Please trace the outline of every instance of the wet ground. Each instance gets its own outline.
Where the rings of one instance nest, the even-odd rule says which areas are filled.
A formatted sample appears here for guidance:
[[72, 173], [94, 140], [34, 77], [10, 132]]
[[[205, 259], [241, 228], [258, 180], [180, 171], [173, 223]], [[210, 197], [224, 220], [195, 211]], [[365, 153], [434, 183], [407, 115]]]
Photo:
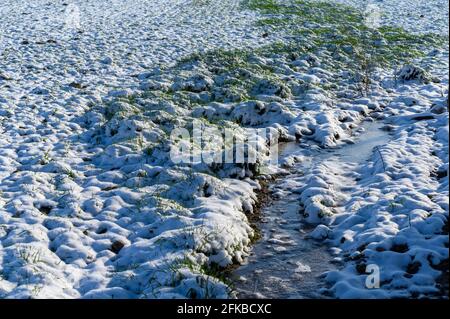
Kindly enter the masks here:
[[246, 263], [235, 271], [232, 275], [232, 279], [239, 298], [325, 298], [321, 291], [324, 287], [319, 276], [327, 271], [336, 269], [337, 265], [333, 263], [327, 246], [322, 243], [308, 238], [308, 233], [313, 230], [315, 226], [305, 224], [300, 213], [299, 196], [295, 189], [286, 189], [286, 180], [301, 184], [310, 170], [325, 160], [346, 163], [360, 164], [368, 160], [372, 154], [376, 146], [382, 145], [389, 140], [389, 134], [380, 128], [384, 125], [379, 122], [364, 122], [354, 134], [358, 135], [354, 144], [348, 144], [340, 148], [307, 150], [301, 149], [297, 143], [287, 144], [280, 148], [282, 156], [288, 156], [308, 153], [306, 159], [294, 167], [291, 174], [279, 179], [271, 188], [271, 192], [276, 195], [262, 211], [259, 225], [262, 237], [254, 246], [251, 254]]

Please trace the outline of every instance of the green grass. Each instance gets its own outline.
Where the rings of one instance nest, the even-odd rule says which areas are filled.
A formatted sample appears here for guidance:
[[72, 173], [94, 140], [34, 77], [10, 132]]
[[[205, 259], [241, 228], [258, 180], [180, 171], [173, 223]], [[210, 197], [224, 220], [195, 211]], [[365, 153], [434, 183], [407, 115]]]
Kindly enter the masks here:
[[[324, 2], [297, 0], [278, 1], [274, 0], [249, 0], [245, 3], [248, 9], [256, 10], [266, 16], [258, 22], [259, 25], [280, 28], [285, 32], [289, 32], [303, 36], [303, 42], [311, 41], [313, 45], [312, 51], [316, 51], [326, 46], [334, 45], [340, 47], [348, 45], [361, 49], [358, 51], [371, 51], [374, 61], [379, 64], [396, 64], [424, 56], [423, 47], [432, 47], [441, 46], [449, 42], [447, 38], [434, 34], [414, 35], [399, 27], [384, 27], [374, 30], [365, 25], [363, 14], [356, 9], [348, 6]], [[383, 39], [387, 42], [382, 48], [374, 46], [373, 41]], [[315, 28], [308, 27], [312, 23], [317, 24]]]
[[[278, 83], [280, 76], [270, 63], [252, 63], [252, 56], [269, 57], [274, 54], [285, 55], [293, 54], [300, 55], [322, 52], [328, 52], [326, 56], [319, 56], [324, 68], [334, 72], [343, 69], [364, 74], [369, 77], [370, 70], [377, 66], [391, 68], [423, 56], [426, 48], [439, 46], [446, 40], [436, 35], [412, 35], [400, 28], [386, 27], [374, 30], [365, 25], [363, 14], [357, 10], [347, 6], [330, 3], [300, 0], [277, 1], [273, 0], [248, 0], [243, 4], [247, 9], [259, 11], [264, 16], [257, 24], [263, 29], [268, 26], [284, 33], [290, 33], [296, 38], [289, 42], [276, 42], [262, 47], [249, 50], [216, 50], [205, 53], [197, 53], [180, 60], [174, 68], [168, 71], [186, 70], [200, 64], [205, 65], [211, 73], [228, 76], [229, 80], [219, 87], [225, 98], [218, 95], [211, 96], [211, 101], [202, 102], [191, 98], [191, 92], [183, 91], [153, 92], [149, 94], [159, 100], [170, 101], [185, 108], [192, 109], [213, 102], [225, 102], [228, 96], [235, 102], [253, 100], [251, 90], [256, 82], [265, 79]], [[235, 75], [241, 68], [252, 74], [248, 79]], [[334, 56], [335, 51], [347, 57], [344, 63]], [[385, 41], [384, 45], [376, 46], [374, 41]], [[367, 86], [371, 82], [367, 79], [362, 82]], [[313, 22], [317, 27], [310, 27]]]

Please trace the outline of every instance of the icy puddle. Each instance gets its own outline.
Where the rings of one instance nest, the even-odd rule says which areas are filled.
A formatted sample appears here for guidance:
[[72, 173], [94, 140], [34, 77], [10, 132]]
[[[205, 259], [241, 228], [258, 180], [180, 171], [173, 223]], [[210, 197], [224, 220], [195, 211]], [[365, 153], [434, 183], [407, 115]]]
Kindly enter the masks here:
[[[262, 210], [259, 228], [261, 232], [261, 238], [254, 246], [252, 252], [246, 263], [233, 272], [231, 276], [238, 298], [325, 298], [319, 291], [324, 288], [319, 277], [323, 273], [337, 268], [332, 262], [332, 258], [326, 246], [314, 240], [306, 238], [313, 227], [303, 223], [296, 189], [286, 187], [286, 181], [303, 184], [305, 176], [316, 165], [326, 160], [331, 161], [351, 163], [362, 163], [368, 160], [376, 146], [385, 144], [389, 139], [389, 133], [380, 129], [384, 125], [379, 122], [364, 122], [361, 127], [365, 130], [359, 129], [354, 134], [359, 134], [355, 144], [348, 144], [340, 148], [330, 149], [307, 150], [308, 154], [307, 159], [294, 167], [291, 174], [279, 179], [270, 189], [274, 195], [270, 203]], [[297, 143], [283, 145], [281, 152], [282, 157], [298, 154], [304, 155], [305, 150], [300, 149]]]

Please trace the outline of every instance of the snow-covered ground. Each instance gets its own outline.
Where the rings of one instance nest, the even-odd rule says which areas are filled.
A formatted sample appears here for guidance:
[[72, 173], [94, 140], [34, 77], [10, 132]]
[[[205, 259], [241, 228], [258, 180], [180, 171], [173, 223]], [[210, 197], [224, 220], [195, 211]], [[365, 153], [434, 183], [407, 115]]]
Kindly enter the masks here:
[[399, 26], [411, 32], [418, 33], [430, 32], [449, 35], [449, 27], [448, 23], [449, 17], [449, 4], [448, 0], [431, 0], [427, 1], [415, 0], [327, 0], [325, 1], [349, 5], [359, 8], [362, 12], [377, 12], [380, 18], [380, 23], [384, 25]]
[[[446, 102], [437, 87], [402, 85], [399, 89], [400, 93], [385, 109], [387, 127], [393, 134], [390, 141], [376, 150], [369, 162], [361, 166], [353, 167], [345, 162], [325, 161], [317, 166], [309, 183], [303, 185], [301, 199], [306, 213], [315, 215], [317, 211], [331, 211], [333, 215], [329, 215], [323, 223], [331, 228], [321, 225], [314, 233], [319, 239], [328, 238], [335, 254], [335, 260], [342, 263], [343, 270], [328, 272], [326, 280], [335, 284], [331, 288], [333, 295], [345, 298], [376, 298], [434, 296], [442, 296], [446, 278], [441, 272], [448, 270], [448, 116]], [[366, 289], [367, 265], [376, 265], [380, 271], [381, 289]]]
[[[321, 226], [313, 233], [320, 238], [328, 237], [337, 261], [342, 263], [343, 270], [327, 272], [325, 279], [332, 284], [331, 294], [343, 298], [379, 298], [433, 296], [448, 297], [448, 215], [449, 211], [448, 188], [448, 44], [445, 45], [443, 56], [432, 62], [434, 54], [420, 62], [422, 67], [429, 69], [441, 82], [432, 84], [413, 81], [395, 85], [388, 90], [392, 95], [381, 116], [376, 118], [383, 120], [393, 139], [374, 151], [372, 158], [367, 164], [354, 168], [342, 167], [345, 163], [326, 161], [318, 166], [311, 179], [311, 184], [303, 185], [301, 198], [306, 210], [314, 211], [317, 207], [307, 189], [321, 185], [312, 193], [324, 196], [339, 206], [329, 222], [332, 229]], [[422, 34], [429, 33], [441, 34], [448, 37], [448, 1], [407, 1], [397, 0], [369, 1], [337, 0], [337, 2], [356, 6], [367, 12], [380, 12], [380, 25], [399, 26], [411, 32]], [[372, 272], [370, 265], [375, 265], [380, 273], [381, 289], [367, 289], [366, 282], [367, 275]], [[381, 80], [383, 88], [390, 87], [392, 78]], [[352, 172], [350, 180], [340, 180], [348, 171]], [[346, 199], [339, 203], [339, 198]]]
[[[109, 150], [104, 153], [107, 158], [114, 159], [114, 153], [123, 158], [113, 167], [107, 162], [94, 162], [93, 157], [103, 150], [93, 141], [80, 141], [87, 124], [78, 119], [111, 92], [120, 92], [136, 86], [139, 74], [173, 63], [176, 59], [192, 53], [218, 48], [254, 47], [265, 43], [255, 26], [256, 12], [240, 10], [240, 1], [163, 0], [137, 1], [6, 1], [0, 2], [1, 57], [0, 62], [0, 238], [0, 295], [12, 298], [43, 297], [62, 298], [91, 297], [137, 297], [138, 293], [150, 296], [170, 296], [146, 291], [173, 280], [166, 264], [185, 257], [162, 244], [167, 239], [168, 246], [175, 230], [183, 228], [183, 236], [201, 237], [203, 220], [210, 221], [202, 212], [195, 213], [171, 203], [161, 203], [159, 211], [151, 195], [163, 191], [156, 185], [137, 191], [132, 184], [140, 179], [139, 174], [160, 175], [162, 181], [179, 178], [158, 166], [139, 166], [139, 171], [126, 166], [126, 150]], [[246, 201], [245, 187], [239, 187], [239, 181], [222, 181], [223, 187], [239, 201]], [[133, 283], [133, 269], [137, 264], [143, 277]], [[217, 204], [233, 212], [234, 200]], [[122, 259], [115, 255], [122, 245], [141, 247], [124, 249]], [[235, 223], [237, 233], [243, 226], [247, 235], [249, 225]], [[200, 178], [191, 183], [206, 183], [208, 177]], [[232, 215], [227, 222], [246, 217]], [[188, 239], [179, 239], [183, 247], [189, 244]], [[181, 295], [187, 295], [188, 288], [180, 288]], [[118, 248], [116, 252], [110, 250], [115, 242]], [[170, 262], [160, 257], [168, 253]]]
[[[329, 161], [320, 162], [305, 185], [297, 185], [305, 221], [321, 224], [312, 235], [334, 247], [336, 262], [344, 262], [341, 270], [325, 275], [335, 297], [374, 297], [439, 295], [435, 284], [448, 257], [448, 144], [448, 47], [433, 41], [410, 47], [426, 54], [411, 61], [414, 67], [400, 69], [405, 63], [378, 66], [373, 70], [356, 70], [351, 58], [356, 49], [336, 41], [330, 48], [321, 33], [305, 34], [305, 29], [318, 27], [311, 21], [302, 21], [301, 40], [291, 47], [274, 44], [277, 40], [288, 43], [292, 35], [267, 20], [267, 12], [249, 8], [239, 0], [57, 1], [35, 1], [4, 0], [0, 8], [0, 297], [15, 298], [212, 298], [233, 296], [219, 268], [243, 262], [257, 236], [249, 221], [255, 212], [259, 182], [254, 179], [259, 170], [248, 165], [175, 165], [170, 161], [168, 147], [170, 131], [198, 120], [215, 127], [231, 127], [243, 134], [249, 127], [267, 127], [279, 131], [285, 141], [300, 140], [300, 148], [331, 147], [353, 142], [352, 130], [368, 115], [386, 121], [394, 137], [362, 167]], [[448, 8], [436, 10], [444, 1], [431, 1], [419, 8], [425, 13], [418, 21], [399, 18], [391, 5], [381, 24], [414, 25], [412, 31], [448, 33]], [[367, 263], [381, 266], [382, 289], [367, 290], [363, 285], [366, 275], [361, 270]], [[399, 35], [386, 32], [382, 36], [395, 42]], [[370, 87], [364, 84], [364, 72], [370, 72]], [[405, 1], [389, 1], [396, 8], [403, 8]]]

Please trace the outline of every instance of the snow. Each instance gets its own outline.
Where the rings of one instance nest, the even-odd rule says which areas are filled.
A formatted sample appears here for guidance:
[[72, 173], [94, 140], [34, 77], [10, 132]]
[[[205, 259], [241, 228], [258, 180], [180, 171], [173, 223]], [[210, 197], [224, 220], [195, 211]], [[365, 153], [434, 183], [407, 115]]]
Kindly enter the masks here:
[[[437, 282], [448, 255], [448, 136], [448, 47], [426, 48], [425, 57], [398, 66], [398, 70], [376, 69], [370, 95], [363, 97], [355, 79], [362, 75], [344, 67], [353, 50], [309, 52], [283, 52], [257, 51], [265, 45], [290, 41], [285, 32], [260, 26], [264, 13], [243, 7], [239, 0], [216, 1], [180, 0], [108, 1], [33, 1], [4, 0], [0, 5], [0, 298], [226, 298], [236, 296], [229, 286], [218, 278], [216, 268], [245, 263], [257, 234], [249, 221], [256, 215], [260, 183], [255, 177], [269, 178], [270, 173], [285, 173], [300, 162], [310, 163], [310, 172], [298, 182], [288, 182], [280, 188], [294, 197], [303, 210], [302, 221], [318, 225], [309, 235], [311, 239], [334, 248], [335, 258], [345, 260], [341, 268], [325, 274], [332, 296], [344, 298], [432, 296], [440, 294]], [[299, 153], [281, 159], [282, 167], [266, 167], [268, 140], [256, 141], [261, 150], [254, 165], [195, 163], [191, 165], [175, 165], [169, 158], [169, 132], [176, 127], [188, 127], [195, 119], [216, 128], [230, 127], [242, 138], [250, 128], [265, 128], [285, 142], [294, 142]], [[417, 4], [424, 16], [408, 15], [412, 6], [401, 0], [376, 2], [383, 10], [381, 25], [396, 23], [410, 31], [448, 34], [448, 5], [440, 0]], [[370, 161], [316, 157], [318, 152], [356, 142], [357, 128], [367, 118], [382, 120], [390, 132], [390, 139], [375, 151], [365, 149]], [[366, 290], [362, 265], [380, 265], [382, 288]], [[274, 254], [288, 253], [296, 240], [274, 234], [268, 241]], [[315, 271], [306, 260], [293, 263], [298, 277]], [[224, 54], [236, 49], [253, 51], [251, 55]], [[287, 215], [298, 218], [294, 209]], [[275, 276], [271, 280], [284, 283]]]
[[[212, 237], [205, 250], [217, 250], [210, 258], [221, 264], [229, 263], [231, 259], [241, 260], [245, 250], [236, 251], [229, 247], [248, 246], [252, 232], [241, 207], [250, 206], [255, 200], [252, 181], [212, 180], [220, 190], [205, 203], [202, 199], [194, 199], [191, 188], [184, 188], [181, 194], [174, 190], [173, 198], [189, 198], [192, 202], [186, 208], [172, 200], [160, 198], [156, 195], [186, 174], [169, 170], [163, 165], [147, 165], [131, 155], [130, 148], [111, 146], [106, 149], [84, 137], [88, 125], [98, 125], [98, 115], [88, 110], [105, 99], [127, 98], [135, 92], [144, 73], [173, 63], [178, 59], [191, 53], [218, 48], [259, 46], [266, 42], [252, 24], [257, 18], [255, 12], [240, 10], [239, 1], [145, 1], [45, 1], [37, 0], [28, 2], [10, 0], [0, 3], [1, 54], [0, 65], [0, 119], [1, 123], [0, 162], [1, 269], [0, 296], [8, 298], [79, 298], [178, 297], [187, 295], [197, 276], [186, 270], [188, 266], [180, 263], [180, 276], [169, 283], [168, 266], [190, 256], [195, 241], [204, 241], [206, 236]], [[132, 120], [108, 125], [105, 138], [118, 129], [120, 138], [109, 138], [113, 143], [126, 136], [137, 125]], [[228, 296], [228, 289], [222, 284], [209, 279], [203, 285], [203, 292], [211, 284], [217, 291], [215, 297]], [[203, 185], [208, 179], [192, 172], [192, 181], [186, 181], [184, 186]], [[117, 254], [110, 248], [117, 242], [124, 246]], [[148, 183], [146, 176], [158, 176], [159, 182]], [[150, 138], [157, 138], [157, 132], [149, 132]], [[115, 114], [120, 106], [116, 105], [110, 111]], [[219, 225], [225, 226], [225, 231], [216, 231]], [[86, 123], [79, 120], [86, 113]], [[204, 264], [203, 259], [192, 264]]]
[[421, 33], [428, 32], [440, 34], [449, 34], [449, 28], [448, 24], [449, 16], [449, 4], [448, 0], [432, 0], [428, 1], [414, 0], [325, 0], [328, 2], [333, 2], [353, 6], [359, 8], [362, 12], [371, 13], [376, 12], [376, 19], [380, 25], [397, 26], [414, 33]]

